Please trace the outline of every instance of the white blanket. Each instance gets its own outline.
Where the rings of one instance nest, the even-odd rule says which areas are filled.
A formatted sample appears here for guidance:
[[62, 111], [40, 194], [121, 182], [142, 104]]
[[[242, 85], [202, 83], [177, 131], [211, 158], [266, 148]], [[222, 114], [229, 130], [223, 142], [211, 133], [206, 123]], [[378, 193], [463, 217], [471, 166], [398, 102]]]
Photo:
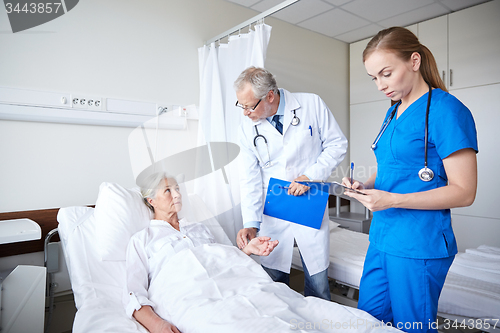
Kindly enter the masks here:
[[179, 252], [171, 258], [149, 287], [149, 298], [158, 306], [154, 309], [159, 315], [175, 324], [184, 333], [205, 332], [226, 332], [230, 333], [259, 332], [329, 332], [333, 331], [350, 332], [399, 331], [391, 327], [388, 327], [365, 312], [312, 297], [304, 297], [283, 284], [273, 282], [261, 267], [235, 247], [216, 244], [207, 244]]

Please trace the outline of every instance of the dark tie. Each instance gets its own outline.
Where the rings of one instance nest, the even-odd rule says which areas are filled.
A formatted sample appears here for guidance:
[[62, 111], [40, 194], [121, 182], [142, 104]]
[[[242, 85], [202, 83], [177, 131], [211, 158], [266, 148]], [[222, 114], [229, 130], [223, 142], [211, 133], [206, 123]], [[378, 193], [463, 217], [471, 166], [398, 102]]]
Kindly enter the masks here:
[[279, 118], [281, 116], [277, 115], [274, 115], [272, 119], [275, 123], [275, 127], [280, 133], [281, 135], [283, 131], [283, 126], [281, 122], [280, 123]]

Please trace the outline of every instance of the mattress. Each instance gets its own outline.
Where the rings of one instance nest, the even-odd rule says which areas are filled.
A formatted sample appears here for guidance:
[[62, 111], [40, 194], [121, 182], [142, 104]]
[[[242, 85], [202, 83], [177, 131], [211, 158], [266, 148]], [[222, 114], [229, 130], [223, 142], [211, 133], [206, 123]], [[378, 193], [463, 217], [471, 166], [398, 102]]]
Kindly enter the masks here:
[[500, 248], [496, 248], [483, 245], [475, 249], [467, 249], [465, 253], [461, 253], [457, 254], [448, 274], [440, 298], [438, 311], [441, 313], [474, 318], [481, 318], [500, 329]]

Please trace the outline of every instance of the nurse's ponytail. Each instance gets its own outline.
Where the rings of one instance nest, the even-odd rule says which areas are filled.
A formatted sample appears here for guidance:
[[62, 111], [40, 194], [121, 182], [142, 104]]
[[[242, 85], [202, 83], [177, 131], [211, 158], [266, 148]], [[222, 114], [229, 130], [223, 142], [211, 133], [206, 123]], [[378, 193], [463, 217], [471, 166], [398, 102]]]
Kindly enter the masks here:
[[446, 92], [447, 90], [440, 76], [434, 56], [428, 48], [420, 43], [417, 37], [408, 29], [401, 27], [392, 27], [387, 29], [382, 30], [370, 40], [363, 53], [363, 63], [375, 50], [382, 50], [394, 52], [399, 57], [405, 61], [409, 60], [412, 54], [416, 52], [420, 54], [421, 58], [420, 72], [424, 80], [429, 83], [435, 88], [439, 88]]

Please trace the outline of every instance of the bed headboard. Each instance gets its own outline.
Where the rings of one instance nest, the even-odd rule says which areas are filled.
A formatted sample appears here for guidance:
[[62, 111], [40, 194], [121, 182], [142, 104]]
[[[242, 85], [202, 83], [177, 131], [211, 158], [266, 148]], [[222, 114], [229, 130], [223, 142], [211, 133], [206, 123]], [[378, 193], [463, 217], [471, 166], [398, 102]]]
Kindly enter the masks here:
[[[23, 218], [28, 218], [34, 221], [40, 225], [42, 234], [42, 238], [38, 240], [5, 244], [0, 245], [0, 257], [43, 251], [44, 249], [44, 241], [45, 237], [50, 230], [57, 228], [58, 224], [57, 219], [56, 219], [59, 208], [49, 209], [26, 211], [0, 213], [0, 220], [18, 219]], [[51, 241], [59, 241], [58, 237], [54, 236]]]

